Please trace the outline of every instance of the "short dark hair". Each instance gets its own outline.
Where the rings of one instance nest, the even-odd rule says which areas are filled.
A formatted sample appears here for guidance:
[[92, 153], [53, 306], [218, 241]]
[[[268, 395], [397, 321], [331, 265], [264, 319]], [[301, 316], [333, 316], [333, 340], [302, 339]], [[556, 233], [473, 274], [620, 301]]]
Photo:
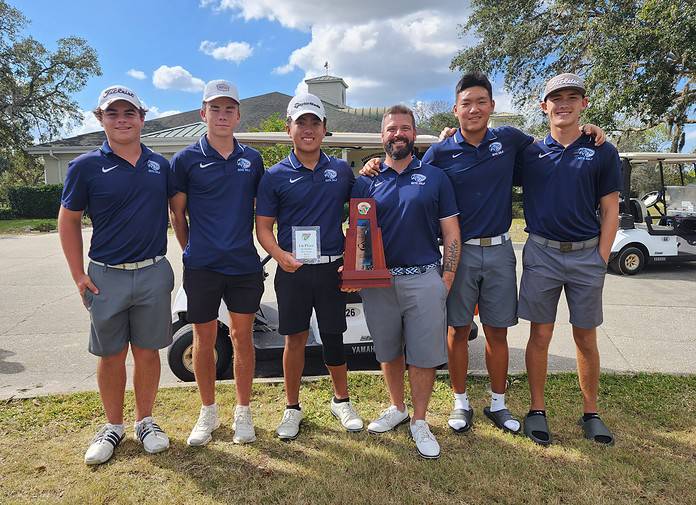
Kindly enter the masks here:
[[388, 115], [397, 114], [402, 114], [409, 115], [411, 118], [413, 126], [415, 130], [416, 125], [415, 118], [413, 112], [410, 108], [406, 106], [401, 104], [397, 104], [390, 107], [385, 111], [383, 115], [381, 124], [381, 128], [383, 128], [385, 120]]
[[455, 90], [455, 98], [463, 91], [469, 88], [479, 86], [485, 88], [487, 91], [491, 100], [493, 99], [492, 94], [492, 86], [486, 75], [479, 71], [475, 71], [463, 75], [457, 84]]

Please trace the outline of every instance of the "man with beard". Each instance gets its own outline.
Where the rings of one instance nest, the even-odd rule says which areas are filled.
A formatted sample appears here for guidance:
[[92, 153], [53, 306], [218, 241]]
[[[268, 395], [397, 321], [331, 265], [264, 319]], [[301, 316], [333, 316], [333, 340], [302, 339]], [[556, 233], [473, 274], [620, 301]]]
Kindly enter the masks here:
[[[343, 334], [347, 328], [345, 314], [346, 299], [339, 287], [339, 271], [343, 262], [344, 235], [342, 229], [344, 218], [344, 203], [348, 200], [355, 178], [347, 162], [326, 155], [320, 148], [326, 132], [326, 118], [324, 106], [319, 98], [311, 94], [299, 94], [288, 104], [286, 129], [293, 142], [293, 149], [287, 158], [270, 168], [264, 175], [259, 186], [256, 213], [256, 229], [259, 242], [278, 263], [275, 279], [279, 317], [279, 334], [286, 335], [283, 357], [286, 405], [282, 420], [276, 431], [279, 438], [290, 441], [298, 436], [303, 415], [299, 400], [300, 381], [304, 367], [305, 348], [312, 310], [316, 313], [322, 345], [323, 357], [330, 374], [334, 390], [329, 409], [347, 431], [355, 432], [363, 430], [363, 422], [349, 400], [346, 362], [343, 343]], [[314, 233], [319, 246], [318, 257], [305, 264], [293, 256], [293, 237], [310, 231]], [[273, 227], [278, 221], [278, 240], [274, 237]]]
[[557, 307], [561, 292], [565, 291], [577, 354], [578, 377], [583, 398], [583, 415], [579, 421], [586, 438], [601, 444], [613, 445], [614, 437], [597, 413], [600, 365], [596, 328], [603, 322], [602, 294], [608, 258], [618, 227], [619, 192], [621, 188], [621, 164], [616, 148], [608, 143], [598, 146], [578, 130], [579, 115], [588, 105], [584, 84], [578, 75], [565, 73], [550, 79], [545, 86], [541, 107], [549, 120], [550, 132], [545, 139], [527, 147], [519, 160], [519, 181], [524, 187], [524, 211], [529, 237], [523, 249], [523, 273], [520, 286], [519, 317], [530, 321], [530, 337], [526, 350], [526, 363], [532, 404], [524, 424], [524, 433], [537, 444], [547, 445], [552, 442], [545, 411], [544, 389], [547, 372], [548, 349], [553, 333]]
[[[126, 379], [126, 358], [130, 347], [134, 362], [133, 377], [136, 421], [134, 427], [136, 439], [148, 453], [162, 452], [169, 447], [169, 439], [151, 417], [158, 388], [161, 369], [158, 350], [171, 344], [171, 322], [170, 303], [174, 280], [172, 268], [165, 257], [167, 242], [167, 198], [173, 195], [169, 177], [169, 162], [139, 142], [146, 112], [135, 92], [123, 86], [110, 86], [101, 93], [94, 114], [104, 129], [106, 140], [100, 148], [75, 158], [68, 166], [58, 219], [59, 238], [71, 273], [91, 320], [89, 351], [98, 357], [97, 382], [107, 421], [94, 438], [84, 457], [85, 464], [92, 465], [107, 462], [124, 437], [123, 414]], [[90, 245], [88, 272], [84, 271], [81, 219], [86, 208], [94, 229]]]
[[[404, 400], [404, 373], [407, 364], [414, 413], [409, 427], [420, 456], [431, 459], [440, 457], [440, 448], [425, 419], [428, 405], [433, 389], [436, 368], [447, 361], [445, 300], [454, 279], [460, 252], [460, 235], [457, 219], [458, 211], [451, 183], [442, 171], [420, 161], [411, 154], [417, 133], [412, 110], [399, 105], [387, 109], [382, 120], [382, 137], [386, 158], [376, 178], [359, 177], [352, 192], [352, 198], [374, 198], [377, 206], [377, 217], [382, 233], [387, 266], [392, 274], [392, 285], [387, 288], [370, 288], [361, 290], [368, 329], [373, 337], [376, 357], [381, 364], [391, 404], [377, 419], [369, 424], [368, 431], [377, 434], [392, 430], [410, 419]], [[444, 243], [444, 258], [442, 266], [438, 240], [441, 231]]]

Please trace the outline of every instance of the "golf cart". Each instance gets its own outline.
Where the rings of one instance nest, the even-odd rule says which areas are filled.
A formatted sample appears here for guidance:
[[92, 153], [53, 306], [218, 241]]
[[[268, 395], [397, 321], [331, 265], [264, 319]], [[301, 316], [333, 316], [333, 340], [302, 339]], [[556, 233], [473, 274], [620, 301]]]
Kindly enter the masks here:
[[[669, 263], [696, 261], [696, 183], [685, 184], [685, 167], [692, 166], [692, 170], [696, 170], [696, 155], [688, 155], [676, 153], [621, 153], [623, 188], [620, 197], [620, 221], [619, 228], [610, 253], [609, 266], [612, 271], [619, 274], [634, 275], [640, 272], [646, 264]], [[641, 163], [656, 163], [660, 178], [660, 184], [657, 190], [651, 191], [638, 198], [632, 198], [631, 183], [631, 173], [635, 166]], [[680, 185], [676, 186], [665, 185], [664, 164], [676, 164], [679, 169]], [[651, 215], [649, 209], [654, 209], [655, 216]]]
[[[282, 376], [282, 357], [285, 336], [278, 334], [278, 312], [276, 303], [262, 303], [256, 315], [253, 327], [253, 338], [256, 354], [256, 377], [275, 377]], [[362, 308], [362, 301], [359, 293], [347, 293], [346, 315], [347, 329], [344, 335], [344, 344], [349, 370], [368, 370], [379, 369], [379, 363], [375, 360], [373, 342], [366, 324]], [[172, 308], [172, 323], [173, 341], [168, 350], [168, 362], [171, 370], [181, 381], [190, 382], [195, 380], [192, 361], [193, 335], [192, 325], [186, 319], [187, 302], [185, 290], [181, 286], [175, 297]], [[226, 304], [222, 301], [217, 315], [218, 333], [215, 349], [216, 371], [217, 379], [233, 379], [232, 359], [233, 349], [230, 338], [228, 324], [229, 318]], [[306, 346], [304, 375], [324, 375], [328, 373], [323, 363], [321, 343], [316, 316], [313, 312], [310, 323], [309, 335]], [[469, 339], [474, 340], [478, 333], [478, 327], [473, 323]], [[261, 262], [265, 266], [272, 257], [268, 256]], [[264, 276], [268, 276], [264, 268]]]

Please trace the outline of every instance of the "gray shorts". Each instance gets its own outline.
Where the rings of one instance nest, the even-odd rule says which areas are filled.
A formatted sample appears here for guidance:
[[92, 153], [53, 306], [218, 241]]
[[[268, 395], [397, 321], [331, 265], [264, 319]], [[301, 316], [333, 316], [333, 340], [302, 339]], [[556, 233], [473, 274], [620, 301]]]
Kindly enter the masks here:
[[161, 349], [171, 344], [171, 292], [174, 286], [174, 275], [168, 260], [164, 258], [155, 264], [135, 270], [121, 270], [89, 263], [88, 274], [100, 292], [96, 295], [89, 290], [85, 291], [85, 299], [90, 313], [91, 327], [89, 345], [89, 352], [98, 356], [109, 356], [121, 352], [130, 342], [138, 347], [146, 349]]
[[596, 247], [567, 252], [539, 244], [531, 240], [527, 240], [523, 252], [523, 273], [521, 282], [518, 317], [537, 323], [553, 323], [556, 319], [556, 312], [561, 290], [564, 289], [570, 315], [570, 323], [580, 328], [591, 329], [599, 326], [603, 323], [602, 300], [602, 293], [607, 266]]
[[447, 331], [445, 302], [446, 289], [438, 270], [434, 268], [422, 274], [393, 276], [391, 286], [387, 288], [369, 288], [361, 290], [364, 312], [369, 331], [372, 336], [377, 360], [382, 363], [389, 362], [404, 354], [405, 349], [406, 363], [421, 368], [433, 368], [447, 362], [447, 350], [446, 335]]
[[509, 240], [499, 245], [484, 247], [477, 245], [463, 244], [460, 260], [452, 287], [447, 300], [447, 311], [448, 325], [456, 327], [466, 326], [472, 323], [476, 304], [478, 304], [480, 319], [483, 324], [494, 327], [507, 328], [517, 324], [517, 293], [516, 260], [512, 242]]

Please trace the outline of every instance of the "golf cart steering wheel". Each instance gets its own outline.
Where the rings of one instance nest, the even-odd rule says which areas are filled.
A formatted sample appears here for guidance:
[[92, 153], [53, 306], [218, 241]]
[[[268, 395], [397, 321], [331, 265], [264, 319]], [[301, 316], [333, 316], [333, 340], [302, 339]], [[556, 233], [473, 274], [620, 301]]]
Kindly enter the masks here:
[[661, 195], [659, 191], [651, 191], [642, 196], [641, 198], [646, 208], [655, 207], [659, 214], [663, 215], [660, 209], [657, 205], [661, 199]]

